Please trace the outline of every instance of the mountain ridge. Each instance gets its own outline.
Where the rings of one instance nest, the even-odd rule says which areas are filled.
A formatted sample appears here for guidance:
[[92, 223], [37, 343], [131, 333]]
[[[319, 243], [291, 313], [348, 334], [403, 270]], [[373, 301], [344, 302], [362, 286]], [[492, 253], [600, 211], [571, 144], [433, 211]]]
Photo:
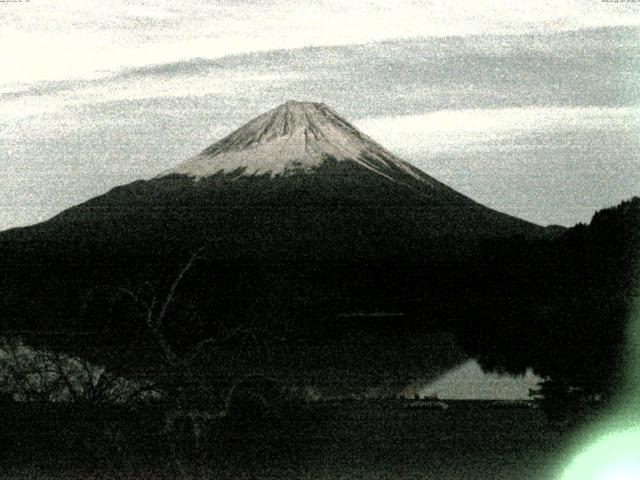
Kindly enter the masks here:
[[241, 127], [185, 162], [162, 173], [156, 178], [173, 174], [182, 174], [198, 179], [220, 173], [235, 175], [268, 175], [272, 176], [311, 173], [329, 159], [339, 162], [348, 161], [388, 179], [412, 188], [411, 184], [416, 181], [430, 188], [454, 194], [451, 189], [395, 155], [361, 132], [324, 103], [289, 101], [251, 120]]
[[[221, 323], [232, 328], [248, 322], [257, 325], [265, 339], [288, 338], [294, 351], [297, 344], [312, 345], [333, 340], [345, 327], [375, 341], [386, 329], [396, 330], [397, 340], [428, 333], [448, 315], [457, 315], [458, 291], [466, 294], [486, 266], [485, 251], [502, 248], [510, 238], [538, 239], [546, 236], [545, 228], [492, 210], [470, 199], [404, 162], [319, 104], [293, 103], [278, 107], [237, 130], [173, 171], [116, 188], [34, 226], [0, 233], [1, 268], [9, 282], [0, 301], [6, 326], [16, 330], [30, 329], [34, 331], [94, 331], [98, 337], [115, 336], [117, 345], [127, 345], [146, 333], [135, 311], [103, 290], [107, 286], [147, 293], [149, 284], [160, 290], [191, 254], [207, 245], [207, 261], [197, 267], [182, 287], [180, 303], [173, 308], [166, 329], [182, 346], [215, 334]], [[340, 314], [376, 311], [403, 312], [407, 315], [387, 319], [336, 320]], [[244, 167], [264, 157], [281, 170], [265, 168], [250, 172]], [[280, 159], [273, 145], [289, 148]], [[123, 355], [145, 355], [130, 348]], [[96, 304], [87, 312], [88, 297]], [[289, 170], [285, 168], [294, 161], [302, 161]]]

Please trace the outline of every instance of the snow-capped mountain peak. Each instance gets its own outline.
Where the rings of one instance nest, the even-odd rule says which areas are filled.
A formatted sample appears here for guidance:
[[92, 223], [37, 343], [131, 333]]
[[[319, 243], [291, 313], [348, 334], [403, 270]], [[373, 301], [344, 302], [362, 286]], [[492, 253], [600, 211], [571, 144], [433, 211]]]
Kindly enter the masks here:
[[[409, 175], [415, 179], [430, 183], [432, 179], [396, 156], [362, 133], [323, 103], [288, 101], [251, 121], [194, 157], [161, 175], [179, 174], [200, 178], [221, 173], [247, 175], [266, 175], [275, 176], [311, 172], [328, 160], [353, 162], [377, 174], [396, 180], [398, 176]], [[433, 187], [440, 183], [433, 181]]]

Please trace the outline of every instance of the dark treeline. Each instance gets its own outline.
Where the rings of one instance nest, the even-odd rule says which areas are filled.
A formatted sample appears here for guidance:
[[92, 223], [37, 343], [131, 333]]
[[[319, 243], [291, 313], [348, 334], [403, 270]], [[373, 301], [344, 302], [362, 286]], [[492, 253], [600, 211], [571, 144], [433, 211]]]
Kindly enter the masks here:
[[[421, 366], [429, 368], [436, 355], [425, 344], [436, 329], [450, 329], [454, 312], [475, 287], [473, 282], [482, 267], [482, 241], [516, 235], [539, 238], [548, 235], [543, 228], [488, 209], [439, 184], [431, 188], [401, 185], [347, 163], [328, 162], [311, 175], [239, 177], [219, 175], [196, 181], [178, 176], [131, 183], [69, 210], [42, 224], [0, 233], [2, 332], [31, 333], [29, 340], [84, 355], [116, 367], [135, 371], [157, 358], [157, 346], [141, 316], [140, 302], [166, 296], [177, 274], [195, 251], [202, 251], [201, 257], [185, 275], [163, 322], [163, 331], [178, 350], [187, 350], [203, 338], [223, 338], [239, 328], [243, 333], [225, 344], [231, 364], [242, 363], [244, 369], [268, 368], [275, 372], [332, 372], [361, 372], [365, 382], [407, 369], [418, 375]], [[452, 365], [461, 358], [455, 352], [446, 362]], [[215, 365], [223, 365], [215, 351]]]
[[[0, 240], [2, 255], [2, 334], [16, 333], [37, 344], [83, 355], [130, 374], [161, 361], [157, 339], [150, 335], [139, 305], [141, 300], [160, 310], [180, 268], [202, 247], [201, 257], [183, 277], [161, 327], [177, 352], [186, 352], [204, 338], [225, 340], [210, 343], [211, 378], [217, 378], [221, 371], [303, 376], [339, 384], [347, 370], [365, 386], [396, 377], [398, 383], [427, 371], [437, 373], [461, 360], [461, 354], [438, 340], [434, 332], [452, 331], [465, 349], [488, 369], [519, 373], [531, 366], [540, 375], [595, 392], [607, 392], [620, 382], [625, 331], [637, 257], [640, 198], [597, 213], [589, 225], [579, 225], [563, 232], [532, 226], [456, 197], [447, 204], [412, 195], [398, 199], [385, 182], [336, 186], [335, 192], [304, 177], [295, 186], [270, 180], [258, 201], [239, 182], [219, 186], [167, 183], [168, 192], [150, 182], [120, 188], [38, 226], [4, 233]], [[239, 194], [258, 206], [239, 208]], [[303, 191], [309, 203], [301, 206], [298, 200]], [[168, 197], [172, 203], [156, 209]], [[211, 211], [211, 204], [227, 206]]]
[[495, 255], [488, 261], [494, 266], [485, 270], [484, 287], [478, 290], [473, 328], [458, 327], [458, 335], [467, 350], [478, 359], [484, 368], [521, 374], [527, 367], [533, 367], [536, 373], [568, 387], [580, 388], [586, 394], [610, 395], [621, 384], [628, 352], [626, 333], [630, 322], [631, 301], [638, 293], [638, 279], [640, 255], [640, 198], [634, 198], [615, 207], [597, 212], [589, 225], [578, 224], [553, 240], [507, 244], [503, 249], [493, 251]]

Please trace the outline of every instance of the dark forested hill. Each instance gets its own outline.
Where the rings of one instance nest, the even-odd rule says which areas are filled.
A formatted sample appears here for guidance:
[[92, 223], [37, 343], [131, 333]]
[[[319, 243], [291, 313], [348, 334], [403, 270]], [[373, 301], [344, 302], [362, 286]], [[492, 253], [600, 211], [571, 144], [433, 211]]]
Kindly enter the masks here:
[[620, 385], [629, 351], [632, 300], [637, 296], [640, 277], [640, 198], [636, 197], [615, 207], [596, 212], [589, 225], [579, 224], [552, 240], [517, 246], [512, 249], [502, 249], [492, 260], [496, 267], [487, 275], [485, 285], [476, 292], [478, 305], [472, 329], [462, 324], [458, 331], [465, 348], [487, 368], [500, 371], [521, 372], [532, 366], [538, 374], [594, 394], [610, 392]]
[[[350, 370], [378, 376], [401, 370], [440, 369], [462, 358], [460, 351], [435, 339], [443, 331], [454, 331], [466, 348], [490, 367], [518, 370], [530, 365], [547, 374], [548, 349], [558, 349], [568, 341], [588, 343], [593, 329], [610, 325], [600, 339], [608, 346], [619, 340], [621, 303], [611, 303], [628, 283], [631, 240], [626, 240], [638, 201], [596, 215], [590, 226], [547, 229], [486, 208], [402, 161], [357, 130], [324, 105], [289, 102], [257, 118], [180, 166], [155, 178], [119, 187], [35, 226], [0, 233], [2, 331], [17, 332], [51, 346], [99, 357], [101, 361], [137, 369], [151, 360], [155, 346], [148, 338], [143, 309], [165, 310], [162, 330], [178, 350], [186, 350], [205, 338], [226, 339], [229, 332], [243, 331], [223, 348], [252, 353], [243, 368], [269, 365], [275, 370]], [[183, 274], [179, 273], [197, 251], [197, 260]], [[576, 352], [571, 365], [586, 359]]]

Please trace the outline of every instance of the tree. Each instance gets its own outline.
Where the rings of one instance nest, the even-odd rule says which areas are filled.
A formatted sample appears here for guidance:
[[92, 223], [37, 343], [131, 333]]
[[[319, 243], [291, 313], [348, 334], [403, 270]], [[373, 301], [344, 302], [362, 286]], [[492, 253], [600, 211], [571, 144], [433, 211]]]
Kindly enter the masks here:
[[613, 397], [622, 385], [625, 374], [625, 359], [630, 355], [628, 334], [632, 302], [638, 291], [640, 268], [640, 198], [635, 198], [612, 208], [597, 212], [589, 225], [577, 225], [551, 241], [539, 241], [530, 245], [522, 243], [511, 249], [503, 249], [493, 258], [484, 274], [487, 287], [476, 309], [471, 312], [457, 334], [466, 348], [487, 370], [520, 373], [530, 366], [539, 376], [550, 379], [542, 387], [543, 404], [548, 405], [551, 411], [588, 409]]
[[21, 339], [2, 337], [0, 341], [0, 390], [11, 395], [15, 401], [26, 402], [58, 402], [93, 405], [104, 404], [126, 404], [152, 390], [150, 384], [131, 381], [111, 373], [104, 368], [82, 359], [58, 352], [34, 349], [23, 343]]
[[[233, 411], [240, 391], [259, 377], [265, 382], [276, 384], [275, 380], [260, 374], [252, 374], [239, 378], [225, 389], [223, 385], [210, 385], [206, 370], [215, 360], [215, 349], [235, 340], [246, 338], [258, 344], [257, 335], [249, 325], [241, 324], [231, 328], [220, 325], [219, 334], [198, 339], [194, 344], [177, 346], [167, 335], [168, 323], [177, 321], [172, 310], [178, 300], [180, 290], [189, 275], [199, 262], [207, 261], [206, 246], [196, 250], [178, 270], [166, 290], [148, 280], [136, 289], [119, 286], [106, 286], [100, 290], [113, 292], [134, 306], [134, 315], [141, 319], [146, 329], [148, 337], [155, 346], [162, 367], [153, 380], [154, 387], [162, 392], [167, 404], [163, 430], [171, 449], [174, 462], [182, 474], [186, 476], [186, 468], [182, 460], [178, 431], [186, 423], [190, 431], [197, 462], [201, 464], [206, 455], [204, 440], [208, 424], [225, 417]], [[206, 392], [209, 398], [202, 402], [202, 392]], [[187, 326], [189, 319], [181, 318]]]
[[48, 441], [54, 437], [64, 444], [73, 444], [82, 449], [85, 455], [95, 462], [116, 462], [118, 453], [123, 453], [122, 434], [119, 423], [113, 414], [123, 407], [127, 408], [135, 402], [146, 398], [154, 392], [153, 386], [146, 382], [135, 382], [113, 374], [102, 367], [80, 358], [61, 353], [31, 348], [18, 338], [0, 338], [0, 389], [10, 401], [4, 405], [7, 416], [4, 420], [6, 429], [15, 433], [23, 431], [24, 426], [12, 420], [12, 412], [26, 411], [37, 430], [32, 436], [49, 436]]

